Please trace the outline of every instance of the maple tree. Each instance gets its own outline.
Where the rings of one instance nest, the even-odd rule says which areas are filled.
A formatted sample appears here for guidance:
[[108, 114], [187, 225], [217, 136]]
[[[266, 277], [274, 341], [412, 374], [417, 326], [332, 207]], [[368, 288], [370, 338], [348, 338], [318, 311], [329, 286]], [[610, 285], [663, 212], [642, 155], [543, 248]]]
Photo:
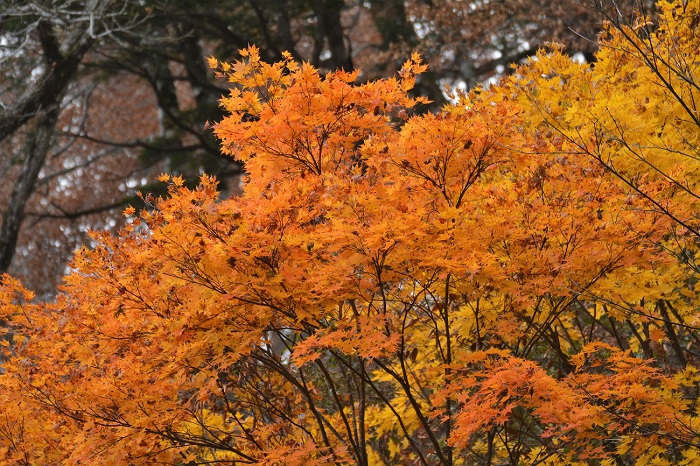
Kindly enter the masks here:
[[[134, 1], [130, 0], [102, 0], [79, 5], [70, 0], [16, 0], [0, 4], [3, 27], [0, 33], [0, 60], [5, 72], [0, 78], [2, 92], [0, 171], [8, 181], [0, 190], [3, 222], [0, 226], [0, 270], [18, 277], [42, 299], [53, 299], [73, 249], [89, 240], [86, 229], [117, 229], [123, 224], [119, 212], [130, 203], [140, 206], [134, 195], [136, 189], [163, 194], [164, 186], [149, 182], [161, 171], [183, 175], [188, 185], [193, 186], [202, 172], [216, 176], [224, 193], [237, 192], [242, 165], [222, 153], [204, 122], [223, 118], [216, 99], [226, 90], [206, 68], [205, 56], [238, 57], [237, 50], [253, 43], [260, 45], [262, 58], [278, 62], [286, 49], [299, 61], [308, 61], [324, 74], [331, 70], [360, 68], [359, 82], [393, 75], [412, 51], [418, 50], [431, 68], [419, 76], [411, 93], [429, 97], [433, 102], [420, 110], [438, 110], [446, 101], [442, 86], [447, 83], [471, 86], [508, 72], [507, 65], [533, 55], [544, 39], [562, 41], [571, 55], [581, 51], [591, 60], [601, 16], [594, 9], [578, 4], [541, 2], [532, 5], [510, 0], [497, 3], [409, 0], [354, 1], [224, 0], [213, 5], [189, 0]], [[626, 16], [635, 2], [616, 2]]]
[[219, 199], [216, 179], [205, 175], [193, 189], [180, 176], [162, 175], [170, 193], [162, 198], [144, 195], [148, 210], [125, 209], [128, 225], [117, 235], [92, 232], [95, 247], [78, 250], [56, 302], [40, 304], [19, 282], [5, 275], [0, 289], [3, 359], [0, 380], [0, 456], [6, 464], [517, 464], [696, 464], [700, 447], [697, 284], [697, 115], [700, 0], [660, 4], [657, 24], [642, 15], [631, 25], [609, 18], [595, 66], [575, 63], [554, 45], [489, 89], [476, 89], [439, 113], [415, 113], [427, 100], [408, 95], [425, 66], [415, 54], [394, 78], [356, 84], [358, 72], [336, 71], [323, 76], [309, 63], [298, 64], [290, 54], [269, 65], [254, 47], [240, 51], [243, 59], [230, 65], [211, 58], [210, 65], [233, 85], [221, 104], [227, 115], [213, 127], [225, 153], [244, 163], [248, 176], [242, 195]]

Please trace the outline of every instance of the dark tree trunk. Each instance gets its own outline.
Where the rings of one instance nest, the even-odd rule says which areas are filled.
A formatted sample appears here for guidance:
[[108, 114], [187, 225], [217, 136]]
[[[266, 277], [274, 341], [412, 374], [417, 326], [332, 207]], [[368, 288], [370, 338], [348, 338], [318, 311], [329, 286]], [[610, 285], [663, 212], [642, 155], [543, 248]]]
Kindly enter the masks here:
[[25, 213], [25, 206], [34, 189], [40, 171], [44, 164], [60, 111], [59, 105], [57, 103], [50, 111], [39, 116], [34, 131], [30, 136], [26, 145], [24, 162], [20, 176], [15, 183], [3, 221], [0, 233], [0, 273], [7, 272], [14, 256], [19, 232]]
[[27, 91], [15, 104], [0, 113], [0, 142], [33, 118], [37, 117], [37, 123], [25, 146], [25, 157], [20, 176], [16, 181], [11, 194], [0, 232], [0, 272], [7, 272], [14, 256], [19, 232], [24, 216], [26, 203], [34, 190], [38, 175], [44, 164], [54, 130], [60, 111], [61, 101], [69, 84], [75, 75], [82, 58], [94, 41], [82, 31], [69, 36], [60, 45], [49, 22], [42, 21], [36, 26], [45, 61], [46, 70], [36, 86]]
[[81, 60], [94, 41], [82, 32], [68, 37], [63, 44], [68, 50], [62, 54], [53, 30], [49, 24], [42, 22], [37, 29], [47, 62], [46, 70], [36, 86], [26, 92], [15, 104], [0, 112], [0, 142], [38, 114], [60, 103], [60, 98], [76, 73]]

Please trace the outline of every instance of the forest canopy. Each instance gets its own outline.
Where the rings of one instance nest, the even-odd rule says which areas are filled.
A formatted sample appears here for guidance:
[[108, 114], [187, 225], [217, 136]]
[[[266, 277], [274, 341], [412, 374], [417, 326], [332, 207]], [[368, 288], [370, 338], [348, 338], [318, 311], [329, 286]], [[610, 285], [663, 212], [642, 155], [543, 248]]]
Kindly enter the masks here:
[[214, 176], [202, 175], [196, 187], [174, 174], [161, 174], [167, 195], [142, 194], [145, 209], [125, 208], [126, 226], [117, 234], [92, 231], [93, 247], [77, 250], [55, 301], [40, 302], [14, 278], [4, 274], [0, 291], [2, 366], [0, 382], [0, 458], [3, 464], [197, 464], [648, 465], [692, 465], [700, 462], [700, 323], [697, 251], [699, 243], [700, 71], [700, 0], [659, 3], [652, 17], [641, 12], [628, 24], [613, 10], [603, 26], [593, 64], [572, 59], [559, 44], [550, 44], [493, 85], [454, 95], [456, 102], [425, 113], [428, 99], [410, 93], [427, 69], [419, 54], [412, 54], [394, 77], [360, 82], [358, 71], [343, 69], [326, 73], [286, 52], [277, 61], [265, 60], [256, 46], [245, 48], [233, 64], [211, 57], [209, 64], [231, 89], [220, 101], [223, 117], [211, 125], [223, 153], [245, 166], [246, 179], [240, 195], [221, 196]]
[[0, 271], [17, 277], [42, 300], [53, 300], [75, 249], [91, 242], [87, 231], [107, 229], [115, 233], [125, 224], [120, 212], [129, 205], [141, 210], [145, 205], [137, 196], [138, 191], [165, 195], [165, 185], [154, 180], [162, 171], [183, 178], [187, 187], [195, 187], [202, 172], [216, 177], [224, 197], [239, 192], [243, 164], [224, 154], [205, 123], [220, 121], [224, 115], [217, 102], [228, 86], [208, 69], [206, 58], [212, 55], [230, 62], [241, 58], [238, 50], [255, 43], [266, 63], [281, 61], [286, 50], [298, 63], [309, 62], [323, 75], [334, 70], [359, 70], [358, 83], [393, 76], [416, 50], [431, 68], [418, 76], [411, 95], [428, 97], [432, 102], [418, 111], [438, 111], [447, 100], [443, 90], [445, 85], [467, 89], [511, 72], [510, 64], [521, 64], [548, 40], [565, 44], [567, 54], [593, 62], [597, 33], [604, 15], [612, 13], [627, 22], [635, 8], [654, 16], [656, 9], [652, 0], [626, 0], [613, 3], [572, 0], [562, 2], [507, 0], [492, 2], [452, 0], [221, 0], [212, 3], [192, 0], [14, 0], [0, 2], [0, 168]]

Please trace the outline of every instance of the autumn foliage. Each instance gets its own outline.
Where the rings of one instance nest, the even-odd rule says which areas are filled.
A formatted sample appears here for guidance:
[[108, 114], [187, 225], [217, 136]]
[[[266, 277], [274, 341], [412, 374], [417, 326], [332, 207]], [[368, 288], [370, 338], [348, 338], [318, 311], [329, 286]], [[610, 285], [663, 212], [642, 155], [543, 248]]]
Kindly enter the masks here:
[[4, 357], [0, 379], [0, 456], [6, 464], [404, 464], [691, 465], [700, 462], [698, 264], [699, 98], [700, 1], [662, 3], [657, 23], [640, 16], [635, 24], [609, 23], [601, 35], [596, 66], [575, 63], [553, 45], [489, 90], [475, 90], [436, 114], [415, 114], [423, 101], [408, 94], [425, 65], [414, 55], [395, 78], [356, 85], [356, 73], [338, 71], [322, 77], [313, 67], [290, 59], [267, 65], [251, 47], [237, 63], [209, 63], [232, 83], [232, 92], [220, 101], [228, 116], [213, 126], [224, 152], [244, 162], [248, 176], [242, 196], [219, 199], [215, 180], [203, 175], [197, 189], [188, 189], [181, 178], [162, 175], [170, 190], [167, 198], [144, 197], [151, 209], [125, 212], [130, 222], [118, 237], [93, 232], [94, 247], [78, 250], [56, 303], [37, 305], [15, 280], [5, 276], [0, 294]]

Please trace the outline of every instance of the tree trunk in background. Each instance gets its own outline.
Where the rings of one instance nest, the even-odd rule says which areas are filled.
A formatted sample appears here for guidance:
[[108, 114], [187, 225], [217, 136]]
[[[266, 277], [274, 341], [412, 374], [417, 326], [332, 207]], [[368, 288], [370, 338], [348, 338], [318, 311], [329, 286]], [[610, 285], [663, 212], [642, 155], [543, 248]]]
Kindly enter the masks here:
[[44, 165], [56, 124], [60, 111], [59, 105], [57, 103], [50, 111], [39, 116], [33, 133], [27, 140], [25, 157], [21, 173], [14, 186], [3, 221], [0, 233], [0, 273], [7, 272], [15, 253], [19, 231], [24, 217], [25, 207], [29, 198], [32, 194], [40, 171]]

